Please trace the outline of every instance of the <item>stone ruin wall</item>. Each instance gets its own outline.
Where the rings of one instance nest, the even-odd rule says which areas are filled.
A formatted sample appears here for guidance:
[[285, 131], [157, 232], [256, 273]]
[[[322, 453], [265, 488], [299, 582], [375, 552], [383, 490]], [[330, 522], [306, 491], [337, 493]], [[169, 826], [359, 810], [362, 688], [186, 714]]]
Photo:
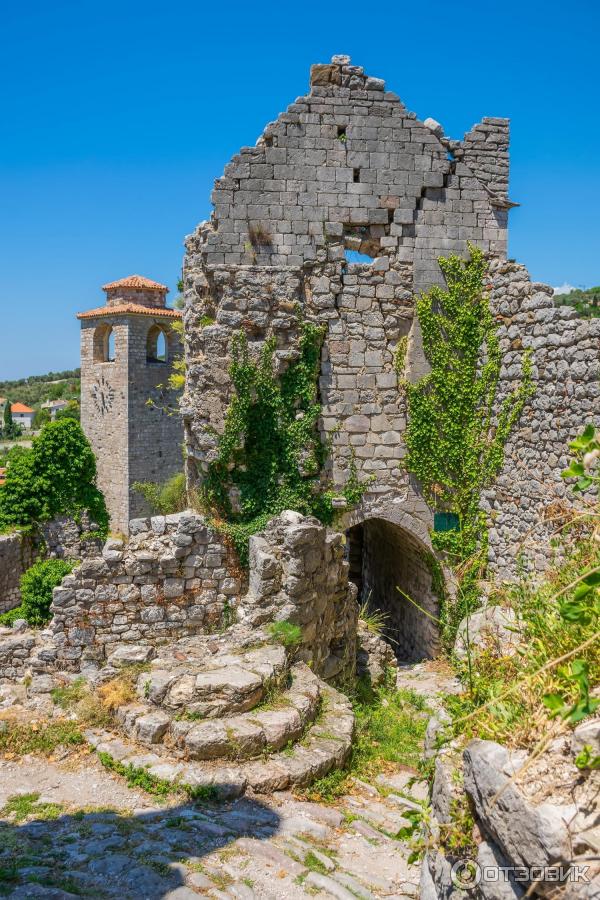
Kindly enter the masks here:
[[[507, 449], [507, 461], [495, 496], [492, 490], [483, 501], [492, 514], [491, 561], [496, 570], [513, 570], [516, 541], [540, 515], [539, 501], [553, 493], [572, 503], [558, 472], [568, 442], [591, 416], [597, 373], [597, 325], [575, 320], [575, 313], [551, 309], [550, 288], [531, 283], [523, 267], [506, 268], [508, 194], [508, 119], [485, 118], [460, 141], [449, 140], [435, 121], [420, 122], [380, 80], [366, 76], [346, 58], [334, 57], [331, 65], [312, 67], [310, 95], [299, 98], [265, 130], [255, 147], [243, 147], [215, 183], [213, 216], [187, 238], [184, 268], [186, 307], [184, 316], [188, 375], [182, 411], [186, 436], [188, 478], [193, 485], [213, 456], [230, 396], [229, 349], [233, 332], [243, 328], [256, 351], [269, 334], [277, 336], [277, 363], [282, 369], [293, 355], [298, 332], [295, 305], [300, 304], [304, 317], [327, 325], [319, 382], [322, 436], [332, 442], [331, 468], [335, 486], [343, 486], [352, 454], [361, 475], [376, 475], [358, 510], [346, 517], [346, 526], [376, 518], [395, 523], [402, 516], [408, 534], [418, 539], [420, 552], [428, 549], [433, 515], [403, 466], [406, 407], [398, 376], [414, 381], [427, 371], [414, 310], [414, 294], [444, 281], [436, 258], [455, 252], [465, 255], [468, 240], [484, 250], [491, 262], [491, 300], [496, 309], [506, 357], [500, 386], [506, 391], [520, 371], [515, 358], [529, 342], [535, 349], [534, 369], [537, 391]], [[346, 263], [345, 250], [357, 250], [374, 258], [371, 265]], [[546, 535], [538, 531], [536, 566], [546, 565]], [[408, 340], [403, 367], [396, 356], [402, 337]], [[569, 369], [568, 389], [561, 375]]]
[[589, 423], [598, 426], [600, 406], [600, 319], [581, 319], [571, 307], [554, 307], [551, 287], [530, 281], [526, 267], [499, 260], [491, 263], [491, 305], [496, 314], [499, 341], [504, 356], [500, 382], [500, 397], [514, 390], [520, 381], [524, 350], [531, 349], [535, 393], [525, 407], [518, 426], [510, 437], [506, 447], [504, 467], [491, 490], [486, 492], [482, 504], [492, 520], [489, 532], [491, 568], [502, 578], [516, 575], [520, 553], [537, 572], [545, 569], [552, 559], [551, 538], [580, 505], [572, 493], [572, 482], [565, 482], [559, 475], [568, 464], [568, 444]]
[[21, 601], [20, 586], [20, 579], [22, 575], [32, 564], [35, 558], [35, 553], [32, 541], [20, 533], [0, 535], [0, 613], [8, 611], [19, 605]]
[[[212, 428], [220, 429], [229, 397], [229, 345], [233, 331], [244, 328], [252, 345], [257, 346], [272, 332], [276, 335], [281, 366], [291, 357], [295, 337], [294, 304], [300, 303], [305, 317], [327, 325], [320, 383], [323, 437], [333, 437], [333, 477], [338, 487], [344, 483], [352, 451], [362, 473], [378, 475], [370, 499], [401, 497], [419, 516], [428, 515], [399, 464], [406, 413], [393, 366], [399, 339], [411, 335], [407, 375], [416, 378], [424, 369], [414, 322], [414, 293], [442, 280], [436, 257], [443, 253], [462, 252], [470, 239], [490, 253], [506, 253], [508, 121], [488, 118], [462, 143], [445, 139], [436, 123], [421, 124], [385, 86], [342, 58], [334, 58], [333, 65], [312, 67], [310, 95], [299, 98], [266, 130], [254, 148], [242, 148], [215, 183], [213, 217], [188, 238], [184, 272], [186, 302], [185, 323], [188, 379], [183, 406], [190, 480], [194, 481], [212, 457], [216, 443]], [[358, 250], [375, 258], [372, 266], [346, 265], [345, 249]]]
[[48, 557], [67, 559], [81, 559], [88, 555], [97, 553], [102, 545], [102, 541], [85, 535], [91, 530], [91, 524], [85, 515], [78, 523], [68, 516], [61, 516], [40, 525], [38, 535], [31, 535], [17, 532], [0, 536], [0, 614], [21, 605], [20, 578], [37, 559]]
[[301, 627], [301, 640], [297, 656], [328, 679], [353, 671], [356, 649], [356, 625], [358, 609], [353, 586], [349, 585], [341, 535], [329, 531], [316, 520], [288, 511], [272, 521], [264, 532], [252, 539], [248, 591], [233, 554], [221, 536], [194, 512], [132, 521], [129, 542], [109, 538], [99, 556], [88, 558], [54, 590], [51, 624], [42, 632], [0, 628], [0, 680], [23, 678], [28, 672], [79, 671], [105, 664], [112, 653], [124, 645], [157, 645], [189, 635], [222, 632], [236, 621], [256, 630], [266, 623], [285, 619]]

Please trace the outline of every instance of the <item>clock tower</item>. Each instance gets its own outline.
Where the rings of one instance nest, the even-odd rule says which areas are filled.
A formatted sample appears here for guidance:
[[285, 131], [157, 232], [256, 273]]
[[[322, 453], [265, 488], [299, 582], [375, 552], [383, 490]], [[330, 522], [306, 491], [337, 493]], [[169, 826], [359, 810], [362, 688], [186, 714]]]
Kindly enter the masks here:
[[168, 382], [174, 362], [183, 352], [180, 333], [175, 323], [181, 322], [181, 312], [166, 306], [167, 287], [137, 274], [105, 285], [106, 301], [103, 306], [78, 314], [81, 325], [81, 424], [97, 458], [98, 485], [104, 494], [111, 519], [110, 529], [127, 533], [129, 520], [149, 513], [145, 499], [131, 488], [135, 482], [146, 481], [161, 483], [182, 470], [183, 427], [177, 408], [178, 394], [169, 388]]

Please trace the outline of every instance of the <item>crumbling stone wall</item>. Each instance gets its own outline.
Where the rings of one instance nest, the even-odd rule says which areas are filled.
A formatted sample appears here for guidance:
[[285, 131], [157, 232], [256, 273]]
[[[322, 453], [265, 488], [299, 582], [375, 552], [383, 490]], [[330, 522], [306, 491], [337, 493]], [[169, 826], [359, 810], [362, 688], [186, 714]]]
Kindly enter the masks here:
[[0, 535], [0, 613], [5, 612], [19, 605], [21, 601], [20, 586], [20, 579], [22, 575], [31, 565], [35, 558], [35, 551], [33, 542], [29, 536], [18, 533]]
[[77, 522], [69, 516], [60, 516], [48, 522], [40, 523], [36, 534], [25, 534], [18, 532], [0, 536], [0, 613], [8, 611], [18, 606], [21, 602], [20, 579], [27, 569], [40, 557], [50, 557], [66, 559], [79, 559], [99, 553], [104, 542], [90, 533], [93, 526], [85, 512]]
[[[296, 332], [294, 305], [299, 304], [304, 315], [327, 326], [322, 365], [323, 436], [332, 438], [334, 484], [343, 485], [353, 452], [360, 472], [378, 475], [368, 495], [402, 496], [408, 508], [419, 504], [398, 461], [404, 454], [400, 435], [405, 425], [405, 409], [396, 374], [414, 379], [425, 371], [414, 314], [414, 293], [443, 281], [436, 257], [453, 251], [464, 252], [469, 239], [493, 254], [506, 254], [508, 123], [502, 119], [486, 119], [461, 142], [447, 139], [436, 121], [420, 122], [379, 79], [368, 77], [346, 57], [334, 57], [330, 65], [312, 67], [310, 95], [297, 99], [264, 133], [254, 148], [241, 148], [214, 187], [214, 215], [187, 238], [184, 270], [187, 308], [184, 316], [188, 373], [183, 408], [190, 482], [196, 481], [212, 457], [230, 395], [229, 346], [233, 331], [242, 328], [256, 347], [271, 333], [276, 334], [281, 367], [293, 355]], [[346, 250], [357, 250], [374, 258], [371, 266], [347, 264]], [[405, 361], [402, 339], [410, 338]]]
[[51, 628], [59, 662], [72, 668], [78, 668], [83, 661], [102, 660], [120, 643], [140, 643], [200, 633], [223, 626], [233, 610], [241, 591], [241, 580], [232, 573], [232, 559], [222, 539], [198, 515], [178, 515], [130, 521], [130, 541], [108, 539], [100, 556], [87, 559], [54, 590]]
[[[492, 515], [491, 557], [494, 567], [512, 569], [519, 539], [543, 512], [549, 496], [572, 502], [558, 476], [567, 443], [591, 416], [597, 373], [597, 325], [574, 321], [575, 313], [551, 309], [550, 288], [531, 284], [523, 268], [506, 269], [507, 212], [513, 204], [508, 197], [508, 119], [487, 117], [459, 140], [451, 140], [432, 118], [421, 123], [379, 79], [369, 77], [346, 57], [334, 57], [330, 64], [312, 67], [310, 93], [297, 99], [266, 129], [254, 147], [244, 147], [228, 164], [213, 193], [214, 213], [187, 238], [184, 267], [186, 307], [184, 316], [188, 372], [183, 408], [189, 481], [195, 483], [212, 460], [231, 393], [229, 347], [234, 330], [244, 329], [254, 350], [272, 333], [277, 337], [276, 363], [282, 370], [296, 351], [298, 305], [306, 318], [327, 325], [319, 384], [322, 407], [321, 434], [331, 442], [331, 472], [336, 488], [343, 486], [353, 456], [361, 476], [376, 475], [363, 499], [358, 520], [396, 521], [399, 509], [416, 526], [413, 536], [433, 526], [433, 515], [403, 466], [406, 408], [402, 385], [428, 372], [419, 328], [414, 316], [414, 295], [444, 281], [436, 258], [455, 252], [465, 256], [470, 241], [484, 250], [491, 262], [490, 287], [507, 356], [501, 381], [503, 391], [519, 376], [523, 347], [532, 345], [537, 391], [507, 449], [507, 463], [497, 486], [483, 500]], [[536, 564], [545, 564], [547, 529], [537, 530]], [[370, 265], [349, 262], [346, 257], [353, 249], [373, 258]]]
[[543, 570], [551, 560], [550, 539], [577, 503], [570, 485], [559, 476], [568, 463], [568, 444], [589, 422], [597, 425], [600, 406], [600, 319], [581, 319], [573, 308], [553, 306], [551, 287], [530, 281], [526, 267], [500, 260], [490, 263], [491, 303], [499, 323], [498, 334], [504, 356], [499, 393], [504, 397], [513, 390], [521, 376], [523, 356], [527, 348], [531, 351], [535, 394], [525, 407], [518, 426], [509, 439], [506, 449], [504, 467], [496, 482], [484, 497], [483, 506], [490, 515], [490, 559], [492, 568], [503, 575], [515, 573], [520, 552], [537, 571]]
[[317, 520], [289, 511], [272, 520], [261, 534], [252, 538], [248, 591], [234, 556], [221, 536], [194, 512], [131, 521], [129, 541], [108, 539], [100, 556], [87, 559], [54, 590], [51, 623], [43, 633], [5, 628], [0, 634], [0, 680], [21, 677], [28, 668], [37, 673], [66, 669], [77, 671], [88, 665], [100, 664], [122, 644], [158, 644], [184, 636], [220, 631], [237, 622], [253, 629], [280, 620], [300, 626], [301, 635], [297, 656], [326, 679], [352, 674], [355, 665], [357, 616], [356, 589], [348, 583], [348, 565], [344, 558], [343, 536], [325, 528]]
[[358, 611], [355, 586], [348, 583], [348, 564], [344, 558], [344, 547], [342, 534], [328, 530], [316, 519], [288, 511], [273, 519], [264, 531], [250, 539], [250, 577], [249, 590], [241, 605], [240, 620], [254, 626], [273, 621], [289, 621], [302, 629], [299, 658], [310, 664], [314, 671], [328, 679], [353, 673], [356, 655], [356, 635]]

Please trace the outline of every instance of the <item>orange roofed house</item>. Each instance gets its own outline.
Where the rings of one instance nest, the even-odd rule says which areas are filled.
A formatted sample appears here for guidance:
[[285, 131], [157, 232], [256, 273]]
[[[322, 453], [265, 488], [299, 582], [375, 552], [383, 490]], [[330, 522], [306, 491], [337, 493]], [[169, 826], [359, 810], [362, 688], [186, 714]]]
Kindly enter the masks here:
[[17, 402], [11, 405], [11, 417], [13, 422], [21, 426], [25, 430], [31, 430], [35, 413], [35, 411], [26, 405]]

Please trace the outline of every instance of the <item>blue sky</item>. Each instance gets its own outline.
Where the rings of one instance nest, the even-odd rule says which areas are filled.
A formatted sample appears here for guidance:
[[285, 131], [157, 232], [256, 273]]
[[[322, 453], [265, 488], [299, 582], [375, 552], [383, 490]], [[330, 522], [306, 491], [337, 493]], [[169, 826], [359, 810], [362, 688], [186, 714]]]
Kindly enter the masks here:
[[427, 0], [327, 3], [240, 2], [224, 3], [161, 2], [32, 0], [27, 4], [4, 4], [2, 20], [0, 150], [0, 380], [77, 366], [79, 339], [75, 312], [102, 304], [101, 284], [135, 272], [166, 282], [174, 292], [181, 265], [183, 236], [209, 215], [211, 183], [238, 147], [254, 143], [264, 126], [307, 88], [310, 63], [328, 61], [333, 53], [347, 53], [370, 74], [381, 77], [420, 118], [437, 118], [450, 136], [458, 138], [484, 115], [508, 116], [512, 119], [511, 198], [523, 205], [510, 214], [510, 255], [529, 266], [533, 279], [585, 287], [600, 283], [600, 129], [597, 42], [600, 14], [596, 0], [454, 3]]

